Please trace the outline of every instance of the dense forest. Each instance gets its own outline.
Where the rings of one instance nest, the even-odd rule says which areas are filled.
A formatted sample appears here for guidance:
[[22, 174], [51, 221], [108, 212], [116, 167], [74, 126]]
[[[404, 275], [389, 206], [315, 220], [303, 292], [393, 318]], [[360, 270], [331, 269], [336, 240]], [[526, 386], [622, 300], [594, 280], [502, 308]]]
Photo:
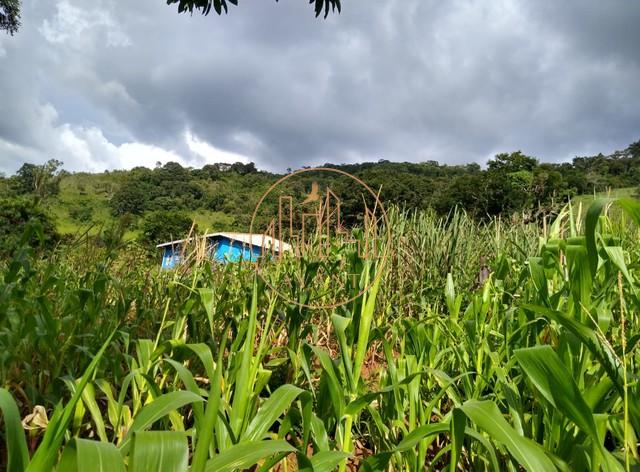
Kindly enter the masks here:
[[[183, 235], [195, 221], [199, 229], [212, 231], [229, 230], [248, 231], [253, 210], [260, 197], [281, 175], [258, 170], [253, 163], [211, 164], [199, 169], [187, 168], [172, 162], [151, 169], [140, 167], [127, 171], [106, 171], [100, 174], [70, 173], [64, 170], [60, 161], [52, 160], [43, 165], [25, 164], [12, 176], [0, 178], [0, 235], [5, 243], [1, 250], [8, 251], [22, 234], [24, 223], [36, 219], [43, 223], [42, 241], [49, 244], [87, 232], [101, 238], [106, 245], [131, 238], [147, 245]], [[499, 154], [489, 161], [484, 169], [476, 163], [464, 165], [444, 165], [434, 161], [418, 163], [381, 161], [336, 166], [329, 163], [324, 166], [340, 169], [360, 178], [379, 194], [385, 205], [397, 205], [405, 209], [430, 209], [443, 216], [458, 206], [477, 219], [486, 219], [497, 215], [514, 216], [533, 222], [557, 211], [559, 207], [575, 196], [604, 192], [614, 189], [624, 189], [635, 195], [640, 184], [640, 140], [613, 154], [579, 157], [564, 163], [545, 163], [519, 152]], [[362, 204], [348, 180], [337, 176], [331, 186], [337, 188], [347, 207]], [[309, 173], [288, 190], [295, 195], [304, 195], [314, 175]]]

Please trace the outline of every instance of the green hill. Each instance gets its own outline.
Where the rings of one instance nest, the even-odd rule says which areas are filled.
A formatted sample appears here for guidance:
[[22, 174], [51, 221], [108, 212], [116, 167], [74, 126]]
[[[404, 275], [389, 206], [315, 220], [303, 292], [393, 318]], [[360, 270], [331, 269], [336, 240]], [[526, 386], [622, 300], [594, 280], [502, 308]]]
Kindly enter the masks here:
[[[26, 164], [13, 176], [0, 179], [0, 195], [6, 203], [12, 199], [33, 196], [51, 217], [59, 234], [65, 236], [84, 234], [98, 235], [116, 229], [126, 239], [142, 239], [149, 243], [161, 241], [173, 235], [184, 234], [195, 221], [199, 231], [248, 230], [254, 208], [263, 193], [282, 175], [257, 170], [253, 164], [212, 164], [199, 169], [185, 168], [176, 163], [169, 163], [154, 169], [141, 168], [92, 174], [60, 171], [59, 162], [51, 161], [42, 166]], [[357, 176], [378, 192], [385, 205], [397, 205], [406, 209], [431, 209], [446, 216], [454, 207], [464, 208], [471, 216], [482, 219], [501, 214], [518, 214], [530, 221], [552, 212], [568, 201], [587, 203], [594, 195], [637, 195], [640, 184], [640, 141], [612, 154], [576, 158], [570, 163], [545, 163], [519, 152], [498, 155], [483, 169], [477, 164], [449, 166], [432, 161], [420, 163], [404, 163], [384, 161], [335, 166], [324, 164]], [[336, 176], [331, 183], [332, 188], [339, 189], [347, 209], [362, 206], [361, 199], [348, 179]], [[303, 197], [315, 177], [310, 172], [286, 191]], [[10, 222], [16, 217], [0, 215], [0, 225], [20, 226]]]

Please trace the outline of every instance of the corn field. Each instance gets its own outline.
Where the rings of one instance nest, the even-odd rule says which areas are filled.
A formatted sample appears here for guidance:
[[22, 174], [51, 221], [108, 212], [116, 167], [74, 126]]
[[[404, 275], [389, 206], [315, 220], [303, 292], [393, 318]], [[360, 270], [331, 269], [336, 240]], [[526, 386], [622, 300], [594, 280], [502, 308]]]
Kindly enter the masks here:
[[[27, 471], [285, 471], [554, 470], [631, 471], [640, 467], [638, 449], [640, 429], [639, 330], [640, 297], [640, 202], [629, 200], [597, 201], [587, 209], [566, 206], [556, 218], [538, 225], [498, 219], [480, 224], [458, 211], [443, 219], [427, 213], [390, 212], [391, 245], [386, 266], [371, 260], [356, 260], [360, 279], [322, 296], [344, 301], [374, 280], [371, 289], [351, 302], [331, 310], [310, 310], [300, 305], [316, 295], [305, 289], [296, 290], [297, 303], [286, 302], [271, 291], [249, 264], [214, 264], [194, 248], [188, 262], [173, 271], [162, 271], [137, 248], [103, 248], [82, 237], [43, 258], [25, 242], [0, 268], [0, 435], [0, 470]], [[300, 258], [295, 269], [313, 275], [319, 266]], [[274, 264], [272, 276], [286, 275], [287, 266]]]

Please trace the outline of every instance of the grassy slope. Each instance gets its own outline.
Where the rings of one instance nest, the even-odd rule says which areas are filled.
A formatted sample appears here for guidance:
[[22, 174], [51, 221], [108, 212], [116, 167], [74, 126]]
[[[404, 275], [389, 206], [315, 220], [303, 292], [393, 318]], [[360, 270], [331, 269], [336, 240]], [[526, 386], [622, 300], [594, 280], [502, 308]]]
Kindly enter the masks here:
[[[60, 193], [50, 203], [50, 208], [55, 220], [59, 232], [64, 235], [77, 235], [87, 231], [91, 234], [97, 234], [103, 226], [108, 226], [116, 221], [112, 214], [109, 205], [109, 199], [117, 189], [120, 178], [117, 174], [104, 173], [98, 174], [86, 174], [82, 173], [64, 176], [60, 184]], [[228, 229], [234, 222], [233, 216], [220, 212], [202, 209], [191, 212], [191, 216], [201, 230], [214, 231]], [[89, 220], [85, 221], [74, 218], [73, 214], [84, 207], [90, 208], [91, 215]], [[127, 232], [125, 239], [132, 239], [138, 236], [139, 231], [135, 229]]]
[[[108, 174], [76, 174], [63, 177], [60, 184], [60, 193], [51, 203], [51, 210], [55, 217], [59, 232], [63, 234], [76, 234], [90, 228], [90, 232], [95, 234], [102, 225], [107, 225], [114, 220], [109, 209], [108, 200], [117, 187], [112, 176]], [[73, 218], [72, 211], [83, 206], [91, 207], [91, 217], [89, 221], [80, 221]]]
[[[117, 189], [121, 176], [115, 173], [86, 174], [82, 173], [65, 176], [61, 182], [59, 195], [50, 202], [51, 210], [55, 217], [58, 230], [61, 234], [70, 235], [80, 234], [88, 230], [92, 234], [98, 233], [103, 226], [107, 226], [115, 222], [109, 207], [109, 199]], [[191, 212], [191, 216], [201, 230], [215, 231], [226, 230], [234, 226], [234, 216], [223, 212], [201, 209]], [[634, 196], [638, 190], [633, 187], [616, 189], [609, 192], [596, 194], [596, 197], [609, 196], [613, 197]], [[582, 204], [585, 209], [594, 198], [594, 195], [578, 195], [571, 200], [574, 205]], [[89, 221], [81, 221], [72, 214], [84, 206], [91, 209], [91, 216]], [[138, 237], [139, 231], [134, 229], [125, 234], [127, 239]]]
[[591, 194], [579, 195], [572, 199], [572, 203], [575, 205], [582, 203], [583, 207], [586, 205], [587, 207], [595, 198], [606, 197], [616, 198], [623, 197], [633, 197], [637, 195], [638, 189], [635, 187], [626, 187], [628, 188], [611, 189], [610, 191], [597, 193], [595, 195]]

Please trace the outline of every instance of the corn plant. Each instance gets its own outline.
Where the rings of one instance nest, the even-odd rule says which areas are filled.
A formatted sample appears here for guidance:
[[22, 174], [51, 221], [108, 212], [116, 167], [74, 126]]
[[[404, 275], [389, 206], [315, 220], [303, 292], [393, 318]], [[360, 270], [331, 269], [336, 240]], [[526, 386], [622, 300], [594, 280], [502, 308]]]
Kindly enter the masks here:
[[[387, 262], [363, 259], [349, 248], [331, 247], [333, 259], [352, 272], [344, 285], [331, 285], [331, 266], [291, 258], [265, 263], [261, 273], [270, 283], [287, 282], [292, 300], [284, 300], [259, 278], [250, 263], [212, 264], [197, 243], [185, 250], [185, 263], [173, 271], [162, 271], [140, 251], [100, 245], [84, 236], [44, 257], [28, 244], [34, 238], [26, 236], [11, 258], [0, 263], [0, 403], [7, 470], [157, 470], [374, 470], [631, 470], [639, 465], [640, 402], [638, 331], [640, 259], [640, 205], [635, 200], [598, 201], [586, 211], [569, 205], [542, 226], [498, 219], [476, 223], [459, 210], [442, 219], [429, 212], [410, 214], [392, 208], [389, 214], [391, 237]], [[351, 298], [374, 281], [364, 294], [334, 309], [313, 310], [303, 306], [310, 299], [327, 305]], [[366, 229], [356, 229], [353, 236], [362, 237]]]

